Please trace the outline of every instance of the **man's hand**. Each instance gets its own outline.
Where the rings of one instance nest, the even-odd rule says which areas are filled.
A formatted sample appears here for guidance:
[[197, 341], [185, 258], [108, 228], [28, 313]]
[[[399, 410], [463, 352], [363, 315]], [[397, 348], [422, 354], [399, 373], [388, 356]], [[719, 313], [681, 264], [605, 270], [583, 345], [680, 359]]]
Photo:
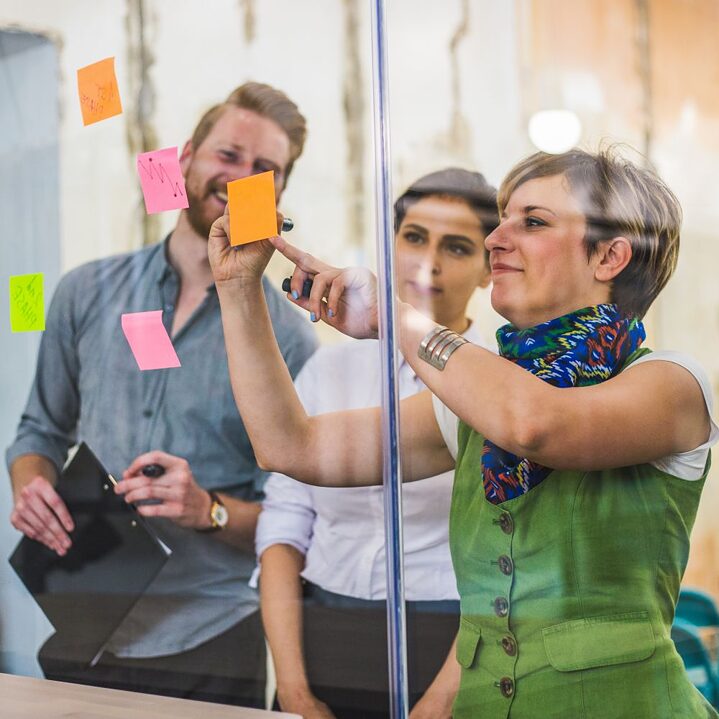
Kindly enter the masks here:
[[[229, 206], [227, 206], [223, 215], [214, 222], [210, 230], [208, 241], [208, 257], [216, 284], [230, 283], [234, 281], [259, 281], [274, 251], [272, 244], [267, 239], [234, 247], [230, 245], [230, 229]], [[281, 226], [282, 216], [278, 214], [278, 225]]]
[[56, 552], [63, 557], [72, 544], [68, 535], [74, 528], [74, 524], [66, 506], [51, 484], [45, 477], [37, 475], [16, 492], [15, 503], [11, 516], [11, 522], [14, 527], [30, 538], [40, 542]]
[[298, 714], [305, 719], [336, 719], [334, 715], [327, 705], [318, 699], [307, 689], [300, 692], [285, 692], [278, 688], [277, 698], [281, 709], [286, 712]]
[[[211, 524], [210, 517], [211, 498], [208, 493], [197, 484], [187, 460], [159, 451], [152, 451], [137, 457], [123, 473], [122, 479], [115, 488], [116, 494], [123, 494], [126, 502], [135, 503], [145, 500], [154, 500], [160, 503], [142, 504], [136, 508], [142, 516], [166, 517], [181, 526], [196, 529], [208, 528]], [[150, 464], [158, 464], [164, 468], [164, 474], [157, 478], [146, 477], [142, 472], [143, 467]]]
[[[288, 296], [296, 304], [344, 334], [359, 339], [374, 338], [378, 337], [377, 278], [370, 270], [360, 267], [338, 268], [331, 266], [293, 246], [281, 237], [277, 236], [269, 240], [275, 248], [296, 265], [291, 281], [291, 292]], [[313, 282], [309, 299], [302, 296], [303, 283], [310, 278]]]

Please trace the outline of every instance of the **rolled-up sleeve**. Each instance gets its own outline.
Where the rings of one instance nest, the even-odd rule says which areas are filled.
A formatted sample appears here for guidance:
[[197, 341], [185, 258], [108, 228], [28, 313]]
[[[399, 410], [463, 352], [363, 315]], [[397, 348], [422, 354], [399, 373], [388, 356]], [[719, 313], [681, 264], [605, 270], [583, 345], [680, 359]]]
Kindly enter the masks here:
[[286, 544], [292, 546], [305, 555], [310, 545], [316, 513], [313, 507], [312, 491], [310, 487], [282, 474], [272, 473], [265, 484], [265, 496], [256, 532], [256, 553], [259, 558], [268, 547], [274, 544]]
[[74, 304], [74, 273], [70, 273], [59, 284], [49, 308], [46, 321], [46, 328], [41, 339], [35, 376], [26, 407], [21, 417], [15, 439], [6, 451], [6, 461], [8, 469], [18, 457], [28, 454], [37, 454], [48, 457], [60, 471], [65, 461], [68, 449], [75, 443], [77, 421], [80, 403], [78, 388], [79, 364], [75, 339]]

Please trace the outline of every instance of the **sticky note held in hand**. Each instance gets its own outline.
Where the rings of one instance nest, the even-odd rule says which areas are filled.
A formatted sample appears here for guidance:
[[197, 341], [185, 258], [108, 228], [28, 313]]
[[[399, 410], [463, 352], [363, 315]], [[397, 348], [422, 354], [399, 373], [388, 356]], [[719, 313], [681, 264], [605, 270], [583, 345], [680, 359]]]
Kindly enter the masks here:
[[11, 331], [14, 333], [36, 331], [43, 331], [45, 327], [44, 296], [44, 275], [40, 273], [13, 276], [9, 279], [10, 313]]
[[277, 235], [277, 226], [276, 205], [274, 185], [274, 172], [271, 171], [232, 181], [227, 184], [227, 189], [230, 219], [230, 238], [232, 247], [264, 239]]
[[78, 89], [83, 121], [85, 126], [122, 113], [122, 107], [114, 67], [114, 57], [110, 57], [77, 70]]
[[121, 319], [122, 328], [140, 370], [150, 370], [180, 367], [181, 365], [171, 340], [162, 321], [162, 310], [122, 314]]
[[184, 180], [178, 159], [177, 146], [139, 154], [136, 163], [144, 198], [147, 213], [152, 214], [168, 210], [181, 209], [189, 207]]

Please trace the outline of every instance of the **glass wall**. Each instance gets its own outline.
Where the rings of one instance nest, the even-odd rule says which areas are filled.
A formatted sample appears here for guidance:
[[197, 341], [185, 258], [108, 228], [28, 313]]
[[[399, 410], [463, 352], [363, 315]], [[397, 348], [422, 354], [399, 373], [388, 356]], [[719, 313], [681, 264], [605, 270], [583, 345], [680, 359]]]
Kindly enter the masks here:
[[[461, 674], [463, 685], [454, 716], [513, 707], [519, 717], [551, 690], [571, 637], [551, 656], [558, 625], [621, 613], [649, 612], [656, 643], [651, 650], [677, 669], [665, 685], [685, 681], [669, 635], [679, 577], [685, 591], [673, 632], [692, 681], [711, 703], [719, 696], [716, 662], [717, 541], [713, 512], [718, 499], [712, 472], [703, 480], [705, 454], [694, 456], [694, 471], [658, 461], [698, 447], [707, 427], [675, 416], [696, 385], [670, 368], [658, 385], [678, 388], [660, 408], [644, 403], [650, 435], [670, 438], [661, 446], [622, 455], [607, 412], [576, 410], [577, 443], [594, 433], [609, 449], [576, 466], [588, 473], [641, 463], [670, 477], [660, 490], [643, 489], [647, 517], [618, 495], [574, 493], [596, 509], [575, 520], [590, 527], [584, 576], [561, 550], [567, 507], [556, 476], [535, 467], [562, 466], [564, 487], [577, 479], [555, 454], [523, 454], [509, 418], [542, 417], [530, 430], [573, 436], [551, 413], [553, 396], [515, 376], [460, 340], [497, 352], [496, 331], [508, 322], [523, 330], [607, 298], [595, 293], [579, 306], [570, 269], [542, 235], [551, 218], [522, 214], [527, 236], [519, 236], [515, 203], [560, 212], [531, 178], [498, 195], [497, 191], [515, 164], [539, 150], [554, 158], [573, 148], [609, 151], [662, 178], [682, 207], [681, 245], [676, 270], [644, 316], [645, 347], [691, 355], [703, 369], [708, 399], [716, 391], [719, 349], [715, 320], [719, 302], [711, 238], [717, 117], [715, 0], [536, 1], [280, 0], [205, 3], [150, 0], [27, 4], [8, 0], [0, 11], [0, 205], [3, 209], [2, 394], [0, 433], [8, 464], [0, 491], [2, 555], [10, 559], [24, 533], [39, 541], [0, 566], [0, 672], [287, 711], [309, 717], [450, 716]], [[270, 185], [231, 190], [259, 216], [263, 197], [295, 225], [281, 235], [299, 249], [273, 252], [262, 285], [274, 334], [304, 409], [295, 403], [258, 312], [244, 319], [240, 301], [207, 262], [207, 235], [229, 199], [228, 182], [271, 172]], [[574, 613], [583, 579], [602, 577], [588, 592], [642, 596], [641, 568], [618, 556], [650, 556], [667, 535], [651, 523], [665, 509], [675, 522], [660, 595]], [[341, 275], [360, 305], [303, 297], [303, 282], [327, 268], [368, 267], [379, 277], [377, 315], [372, 315], [373, 280], [363, 273]], [[619, 629], [637, 673], [652, 671], [640, 620]], [[569, 181], [579, 220], [627, 232], [632, 220], [590, 208]], [[455, 352], [441, 371], [416, 355], [436, 324], [452, 331], [434, 345]], [[51, 486], [71, 457], [68, 473], [85, 477], [62, 494], [79, 525], [69, 529]], [[530, 313], [518, 315], [512, 270], [528, 278]], [[515, 497], [500, 481], [508, 467], [530, 474]], [[632, 542], [601, 539], [605, 513]], [[576, 637], [576, 654], [612, 639]], [[664, 194], [649, 182], [644, 209]], [[548, 677], [546, 683], [521, 690], [528, 675]], [[639, 420], [623, 436], [647, 439]], [[582, 669], [596, 669], [607, 657], [585, 657]], [[706, 611], [702, 619], [688, 609], [692, 596]], [[528, 616], [543, 648], [524, 633]], [[643, 239], [665, 221], [655, 215]], [[530, 278], [531, 261], [545, 271]]]

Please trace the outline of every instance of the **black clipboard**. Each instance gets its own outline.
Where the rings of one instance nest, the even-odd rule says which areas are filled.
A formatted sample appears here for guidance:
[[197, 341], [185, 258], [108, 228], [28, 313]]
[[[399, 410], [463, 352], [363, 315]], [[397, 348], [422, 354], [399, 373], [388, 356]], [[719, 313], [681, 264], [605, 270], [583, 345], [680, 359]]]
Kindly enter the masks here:
[[111, 636], [165, 564], [171, 551], [156, 535], [134, 508], [113, 492], [115, 482], [85, 443], [81, 443], [75, 455], [63, 470], [55, 489], [65, 503], [76, 526], [69, 536], [73, 544], [63, 558], [44, 545], [27, 537], [22, 538], [9, 560], [12, 567], [56, 630], [52, 641], [56, 653], [64, 659], [92, 666], [98, 659]]

